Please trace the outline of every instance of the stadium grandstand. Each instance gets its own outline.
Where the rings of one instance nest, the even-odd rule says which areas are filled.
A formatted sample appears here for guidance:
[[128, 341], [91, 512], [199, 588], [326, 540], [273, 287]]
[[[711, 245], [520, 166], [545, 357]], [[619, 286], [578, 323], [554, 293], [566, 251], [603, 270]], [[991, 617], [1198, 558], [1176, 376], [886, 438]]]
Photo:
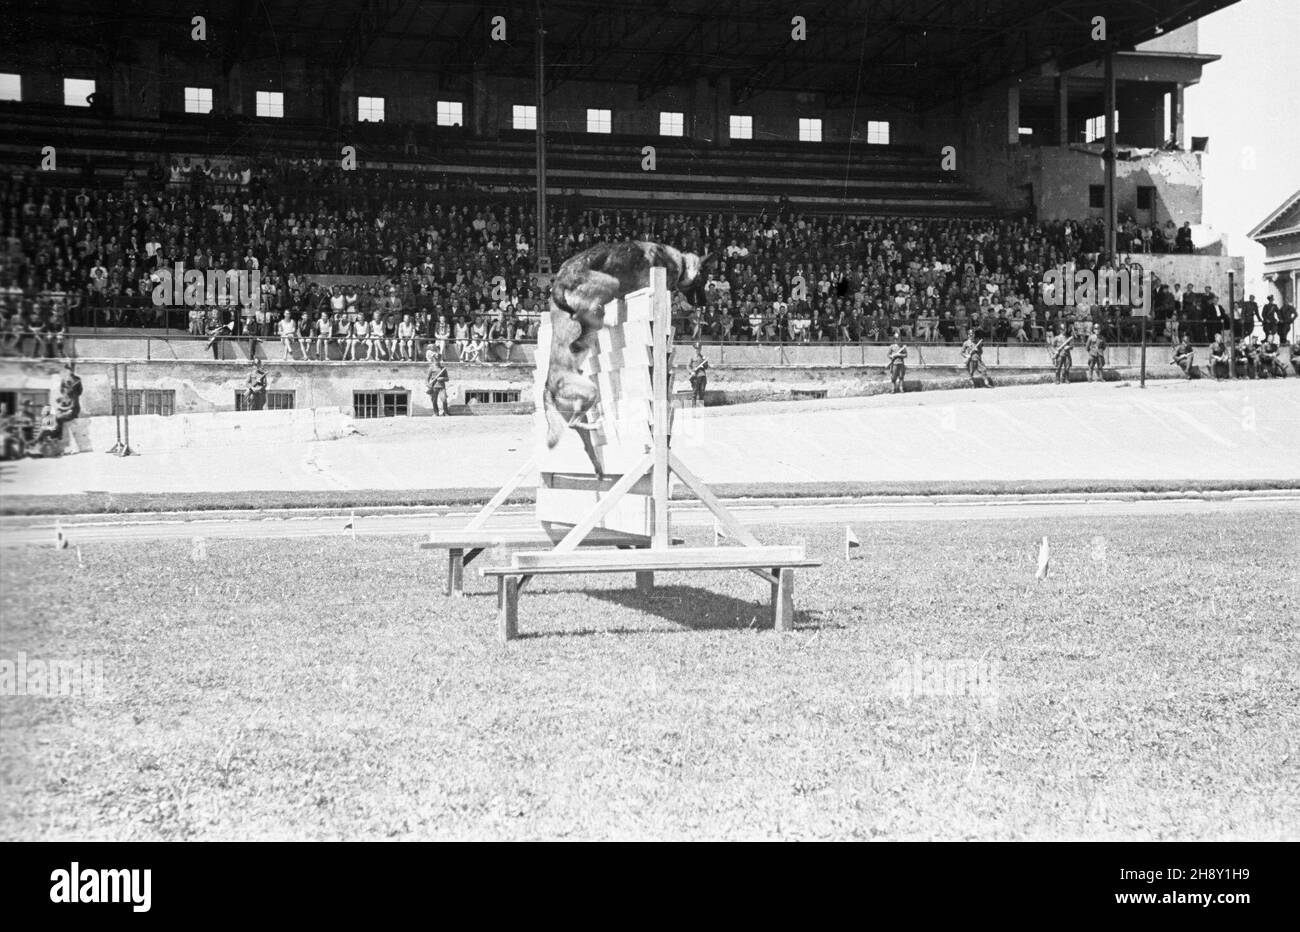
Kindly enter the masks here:
[[[710, 255], [704, 301], [675, 307], [679, 335], [720, 345], [751, 343], [748, 366], [867, 368], [868, 350], [846, 360], [843, 347], [888, 343], [892, 333], [938, 347], [921, 366], [956, 367], [955, 349], [971, 329], [991, 345], [1042, 344], [1059, 324], [1081, 335], [1097, 322], [1111, 344], [1136, 343], [1145, 329], [1129, 305], [1059, 306], [1044, 302], [1042, 280], [1052, 268], [1105, 270], [1136, 258], [1159, 282], [1149, 339], [1209, 341], [1243, 267], [1216, 242], [1199, 242], [1202, 140], [1184, 139], [1183, 92], [1216, 57], [1199, 52], [1195, 19], [1229, 4], [1223, 0], [827, 3], [594, 3], [269, 2], [220, 4], [194, 14], [164, 2], [132, 2], [103, 22], [99, 4], [31, 3], [6, 32], [0, 98], [4, 254], [0, 348], [7, 356], [77, 356], [94, 378], [98, 361], [134, 360], [142, 394], [156, 381], [231, 377], [191, 367], [252, 358], [295, 362], [285, 397], [322, 378], [359, 388], [327, 364], [387, 366], [373, 381], [416, 384], [429, 345], [458, 365], [487, 364], [457, 401], [514, 401], [526, 376], [553, 266], [594, 242], [634, 236]], [[230, 409], [196, 393], [142, 411]], [[1046, 369], [1042, 348], [1001, 360], [1029, 371]], [[34, 389], [13, 373], [0, 388], [15, 398]], [[806, 355], [793, 364], [790, 344], [838, 344]], [[186, 291], [186, 271], [208, 285]]]

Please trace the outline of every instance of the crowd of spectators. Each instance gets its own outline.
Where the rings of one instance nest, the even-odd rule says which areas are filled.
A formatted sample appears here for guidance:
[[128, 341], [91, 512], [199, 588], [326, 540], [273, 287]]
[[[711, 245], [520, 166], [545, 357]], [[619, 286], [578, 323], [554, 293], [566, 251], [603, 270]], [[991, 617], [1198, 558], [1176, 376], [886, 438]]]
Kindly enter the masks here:
[[[502, 358], [504, 343], [534, 340], [546, 286], [535, 279], [536, 224], [526, 196], [470, 195], [407, 174], [334, 171], [320, 162], [283, 160], [265, 165], [230, 165], [221, 172], [186, 164], [110, 187], [48, 186], [36, 173], [10, 175], [0, 188], [0, 233], [8, 245], [0, 281], [5, 346], [29, 341], [32, 353], [55, 354], [68, 326], [168, 327], [208, 336], [281, 340], [287, 352], [306, 356], [306, 340], [334, 342], [342, 359], [400, 354], [399, 329], [413, 327], [416, 341], [442, 343], [452, 357]], [[783, 203], [754, 214], [591, 208], [559, 204], [548, 216], [547, 249], [556, 262], [598, 241], [630, 237], [657, 240], [710, 256], [707, 281], [692, 308], [679, 295], [676, 310], [680, 333], [704, 341], [886, 341], [895, 328], [911, 340], [959, 343], [971, 327], [989, 342], [1043, 342], [1059, 322], [1081, 330], [1099, 322], [1110, 343], [1136, 339], [1136, 324], [1122, 306], [1060, 307], [1043, 304], [1040, 284], [1047, 269], [1105, 266], [1100, 220], [1035, 222], [1025, 219], [867, 218], [798, 214]], [[160, 270], [257, 272], [258, 306], [155, 304]], [[1180, 285], [1157, 299], [1152, 339], [1176, 340], [1180, 330], [1195, 333], [1220, 310], [1205, 286]], [[1118, 231], [1121, 251], [1190, 250], [1190, 228], [1143, 228], [1127, 220]]]

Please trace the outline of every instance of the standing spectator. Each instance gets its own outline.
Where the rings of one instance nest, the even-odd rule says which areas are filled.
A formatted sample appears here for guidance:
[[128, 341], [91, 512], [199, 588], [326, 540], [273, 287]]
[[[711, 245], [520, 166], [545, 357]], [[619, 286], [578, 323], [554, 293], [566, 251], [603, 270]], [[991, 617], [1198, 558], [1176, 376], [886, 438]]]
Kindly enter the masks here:
[[1286, 341], [1297, 316], [1297, 308], [1289, 301], [1285, 301], [1278, 311], [1278, 335], [1280, 343]]
[[1266, 337], [1276, 335], [1279, 317], [1278, 313], [1279, 309], [1275, 303], [1271, 294], [1266, 300], [1266, 303], [1262, 309], [1260, 315], [1264, 331]]

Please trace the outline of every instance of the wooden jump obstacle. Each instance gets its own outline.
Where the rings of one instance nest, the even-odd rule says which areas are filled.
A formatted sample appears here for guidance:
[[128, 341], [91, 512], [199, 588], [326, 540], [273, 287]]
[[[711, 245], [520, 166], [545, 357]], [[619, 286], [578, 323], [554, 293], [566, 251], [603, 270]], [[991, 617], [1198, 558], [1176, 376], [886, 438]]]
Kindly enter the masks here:
[[[664, 268], [652, 268], [650, 286], [606, 305], [605, 324], [582, 369], [599, 387], [599, 426], [591, 432], [604, 475], [596, 477], [576, 430], [567, 430], [554, 450], [545, 448], [546, 423], [543, 402], [551, 337], [549, 316], [542, 319], [535, 387], [538, 450], [470, 524], [474, 532], [534, 470], [540, 475], [536, 512], [543, 531], [555, 546], [546, 552], [513, 553], [507, 566], [481, 568], [481, 576], [497, 578], [501, 637], [508, 641], [518, 636], [518, 595], [533, 576], [578, 573], [634, 572], [638, 591], [650, 593], [656, 571], [748, 570], [771, 584], [773, 625], [779, 631], [793, 628], [793, 569], [821, 565], [807, 558], [802, 546], [763, 546], [670, 449], [672, 413], [669, 391], [672, 345], [670, 296]], [[738, 547], [679, 548], [670, 534], [669, 503], [674, 476], [708, 508]], [[577, 550], [602, 545], [622, 548], [613, 551]]]

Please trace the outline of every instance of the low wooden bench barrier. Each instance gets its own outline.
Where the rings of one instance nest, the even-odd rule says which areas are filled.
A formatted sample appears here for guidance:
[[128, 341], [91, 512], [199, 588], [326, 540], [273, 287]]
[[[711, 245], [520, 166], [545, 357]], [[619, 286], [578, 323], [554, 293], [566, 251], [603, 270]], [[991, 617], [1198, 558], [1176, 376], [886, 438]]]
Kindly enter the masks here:
[[[417, 543], [418, 550], [446, 550], [448, 555], [445, 594], [450, 597], [463, 597], [464, 570], [486, 550], [500, 548], [509, 550], [534, 549], [549, 549], [553, 544], [552, 538], [540, 527], [512, 529], [463, 529], [443, 534], [431, 533], [429, 539]], [[597, 530], [581, 543], [583, 547], [597, 546], [627, 548], [641, 548], [650, 547], [650, 537], [630, 538], [625, 535], [607, 535]], [[675, 543], [682, 544], [682, 538], [676, 538]]]
[[754, 573], [771, 584], [773, 626], [780, 632], [793, 629], [793, 585], [795, 568], [820, 567], [820, 561], [808, 559], [802, 546], [746, 546], [738, 547], [673, 548], [669, 550], [649, 549], [611, 553], [584, 551], [515, 553], [508, 566], [486, 567], [480, 570], [482, 577], [497, 577], [501, 638], [511, 640], [518, 636], [518, 610], [519, 594], [533, 576], [584, 573], [635, 572], [639, 591], [648, 592], [653, 586], [653, 573], [657, 571], [683, 572], [700, 571], [746, 570]]

